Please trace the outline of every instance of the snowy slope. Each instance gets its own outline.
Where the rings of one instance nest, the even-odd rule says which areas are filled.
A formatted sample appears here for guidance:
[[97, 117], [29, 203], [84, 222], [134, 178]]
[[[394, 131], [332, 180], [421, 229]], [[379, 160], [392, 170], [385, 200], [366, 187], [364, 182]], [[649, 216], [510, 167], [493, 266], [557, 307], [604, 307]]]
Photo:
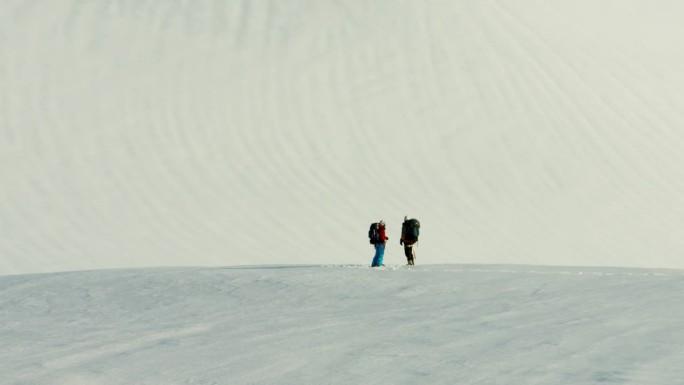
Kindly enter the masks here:
[[389, 261], [400, 263], [399, 224], [404, 215], [418, 217], [424, 228], [419, 249], [425, 263], [455, 263], [614, 266], [684, 268], [684, 171], [681, 166], [684, 152], [684, 55], [681, 49], [683, 2], [667, 0], [579, 1], [544, 0], [374, 1], [172, 0], [2, 0], [0, 10], [0, 275], [119, 267], [314, 263], [369, 264], [371, 251], [365, 237], [369, 222], [387, 220], [390, 234]]
[[0, 277], [0, 382], [7, 385], [261, 384], [395, 384], [536, 384], [540, 385], [615, 384], [662, 385], [681, 384], [684, 336], [682, 307], [684, 278], [681, 271], [649, 270], [438, 265], [373, 269], [360, 265], [334, 266], [261, 266], [238, 268], [198, 268], [113, 270]]

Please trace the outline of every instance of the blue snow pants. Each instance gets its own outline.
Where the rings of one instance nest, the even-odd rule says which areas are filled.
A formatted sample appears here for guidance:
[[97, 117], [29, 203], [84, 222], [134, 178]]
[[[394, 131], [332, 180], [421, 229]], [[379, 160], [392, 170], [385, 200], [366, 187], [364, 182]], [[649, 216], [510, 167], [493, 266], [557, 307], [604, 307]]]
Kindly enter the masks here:
[[377, 267], [383, 265], [383, 261], [385, 248], [385, 244], [384, 243], [374, 244], [376, 252], [372, 261], [372, 267]]

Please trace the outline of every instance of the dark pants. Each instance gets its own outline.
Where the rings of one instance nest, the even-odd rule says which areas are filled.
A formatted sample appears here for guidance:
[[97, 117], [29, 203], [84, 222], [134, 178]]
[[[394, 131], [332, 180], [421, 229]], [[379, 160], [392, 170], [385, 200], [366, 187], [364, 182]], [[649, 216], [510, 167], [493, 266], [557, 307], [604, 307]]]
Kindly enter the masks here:
[[415, 249], [414, 251], [413, 247], [415, 244], [415, 242], [411, 243], [404, 242], [404, 252], [407, 259], [408, 264], [410, 265], [414, 265], [415, 263]]

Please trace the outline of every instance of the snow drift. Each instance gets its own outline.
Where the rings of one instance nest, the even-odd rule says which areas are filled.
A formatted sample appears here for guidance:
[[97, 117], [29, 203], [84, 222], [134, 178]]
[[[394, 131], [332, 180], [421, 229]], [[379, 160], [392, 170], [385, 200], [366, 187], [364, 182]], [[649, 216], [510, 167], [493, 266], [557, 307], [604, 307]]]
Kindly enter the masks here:
[[45, 1], [4, 0], [0, 12], [0, 274], [169, 265], [228, 265], [278, 263], [369, 263], [372, 252], [365, 237], [368, 224], [382, 218], [387, 222], [390, 239], [386, 260], [403, 260], [398, 241], [401, 220], [405, 214], [421, 219], [422, 237], [418, 250], [419, 263], [455, 263], [618, 266], [684, 268], [684, 169], [684, 77], [681, 44], [683, 3], [667, 0], [606, 2], [545, 0], [376, 1], [160, 0]]

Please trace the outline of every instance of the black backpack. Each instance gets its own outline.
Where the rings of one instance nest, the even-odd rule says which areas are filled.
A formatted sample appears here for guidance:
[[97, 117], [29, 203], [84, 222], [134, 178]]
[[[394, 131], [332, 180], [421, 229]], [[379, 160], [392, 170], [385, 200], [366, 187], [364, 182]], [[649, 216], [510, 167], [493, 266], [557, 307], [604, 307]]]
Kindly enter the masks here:
[[372, 223], [369, 230], [368, 235], [371, 244], [374, 244], [381, 243], [380, 234], [379, 223]]
[[402, 232], [404, 240], [410, 242], [416, 242], [419, 236], [420, 222], [414, 218], [404, 221], [402, 225]]

